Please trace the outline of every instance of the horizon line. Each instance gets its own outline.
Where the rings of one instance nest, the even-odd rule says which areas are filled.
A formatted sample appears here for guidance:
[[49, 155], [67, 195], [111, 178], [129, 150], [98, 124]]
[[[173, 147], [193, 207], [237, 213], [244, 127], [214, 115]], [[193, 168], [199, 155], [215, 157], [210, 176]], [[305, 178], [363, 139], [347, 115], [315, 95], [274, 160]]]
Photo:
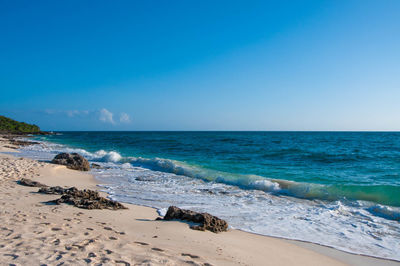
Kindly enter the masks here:
[[44, 132], [351, 132], [360, 133], [364, 132], [368, 133], [368, 132], [372, 133], [376, 132], [377, 133], [383, 132], [394, 133], [400, 133], [400, 130], [44, 130]]

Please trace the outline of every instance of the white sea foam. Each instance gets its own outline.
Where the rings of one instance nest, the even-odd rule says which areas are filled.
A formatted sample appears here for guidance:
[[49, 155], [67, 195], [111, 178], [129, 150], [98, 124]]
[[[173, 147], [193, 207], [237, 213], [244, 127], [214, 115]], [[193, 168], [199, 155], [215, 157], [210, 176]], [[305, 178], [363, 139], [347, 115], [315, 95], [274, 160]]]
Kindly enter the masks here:
[[158, 208], [163, 215], [168, 206], [173, 205], [199, 211], [206, 211], [228, 220], [232, 227], [255, 233], [292, 239], [312, 242], [334, 247], [349, 252], [399, 260], [400, 226], [398, 222], [374, 215], [369, 211], [372, 203], [366, 202], [359, 202], [354, 206], [341, 201], [328, 202], [317, 200], [307, 200], [285, 196], [279, 196], [259, 190], [243, 190], [237, 187], [219, 183], [202, 181], [182, 176], [137, 167], [128, 173], [117, 168], [96, 174], [103, 183], [111, 183], [104, 186], [106, 191], [112, 191], [114, 199]]
[[103, 150], [101, 150], [96, 152], [95, 152], [93, 157], [96, 159], [98, 159], [105, 162], [117, 162], [121, 161], [122, 157], [120, 154], [114, 151], [107, 152]]
[[266, 192], [271, 191], [278, 191], [281, 189], [278, 183], [270, 181], [270, 180], [265, 179], [263, 180], [256, 180], [250, 183], [249, 185], [255, 189], [261, 190]]
[[[44, 145], [28, 146], [21, 151], [21, 155], [39, 159], [50, 159], [57, 153], [62, 151], [79, 152], [91, 160], [99, 162], [109, 168], [92, 171], [99, 180], [107, 185], [103, 186], [113, 199], [157, 208], [162, 215], [170, 205], [201, 211], [206, 211], [227, 220], [232, 227], [255, 233], [317, 243], [353, 253], [369, 255], [385, 258], [400, 260], [400, 208], [386, 206], [364, 201], [347, 201], [343, 200], [331, 201], [302, 199], [302, 195], [307, 196], [322, 193], [324, 188], [319, 185], [303, 184], [289, 181], [260, 179], [256, 176], [248, 176], [242, 179], [230, 178], [219, 173], [212, 172], [214, 182], [208, 182], [208, 175], [201, 170], [175, 161], [157, 158], [150, 159], [142, 158], [123, 158], [114, 151], [100, 151], [93, 153], [83, 150], [71, 149], [58, 145], [46, 143]], [[291, 193], [297, 193], [300, 198], [290, 197]]]
[[387, 206], [380, 205], [378, 204], [379, 205], [374, 205], [368, 208], [367, 210], [371, 213], [377, 216], [379, 216], [388, 219], [398, 221], [400, 222], [400, 212], [399, 208], [395, 208]]

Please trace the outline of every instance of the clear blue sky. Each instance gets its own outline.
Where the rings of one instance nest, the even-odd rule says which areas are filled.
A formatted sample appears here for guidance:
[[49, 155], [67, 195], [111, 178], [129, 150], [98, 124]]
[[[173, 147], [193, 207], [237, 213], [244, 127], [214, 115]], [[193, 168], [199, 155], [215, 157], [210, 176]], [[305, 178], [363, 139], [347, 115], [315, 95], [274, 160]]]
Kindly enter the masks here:
[[400, 0], [271, 1], [36, 1], [0, 0], [0, 114], [39, 125], [45, 130], [400, 130]]

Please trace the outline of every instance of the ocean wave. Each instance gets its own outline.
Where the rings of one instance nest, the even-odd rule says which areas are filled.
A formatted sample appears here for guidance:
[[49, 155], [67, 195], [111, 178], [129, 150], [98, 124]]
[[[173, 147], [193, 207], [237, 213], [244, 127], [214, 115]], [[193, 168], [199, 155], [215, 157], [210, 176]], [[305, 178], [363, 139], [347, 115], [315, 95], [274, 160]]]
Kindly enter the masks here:
[[131, 163], [134, 166], [141, 167], [155, 171], [170, 173], [205, 180], [203, 181], [222, 183], [239, 187], [243, 189], [252, 189], [306, 199], [314, 200], [314, 199], [334, 201], [343, 199], [354, 200], [361, 200], [374, 202], [387, 205], [400, 206], [400, 199], [394, 195], [400, 195], [400, 187], [380, 185], [329, 185], [299, 182], [268, 178], [255, 175], [247, 175], [217, 171], [189, 165], [178, 161], [160, 158], [153, 158], [129, 157], [120, 161]]
[[[209, 169], [179, 161], [161, 158], [125, 157], [115, 151], [110, 151], [100, 150], [93, 153], [87, 151], [83, 149], [69, 148], [63, 147], [62, 150], [68, 152], [77, 152], [91, 160], [99, 162], [112, 163], [125, 166], [122, 168], [127, 168], [127, 163], [135, 167], [140, 167], [155, 171], [174, 174], [203, 180], [209, 182], [221, 183], [238, 187], [248, 190], [260, 190], [265, 192], [305, 199], [314, 200], [326, 200], [330, 201], [345, 200], [359, 200], [373, 202], [380, 204], [400, 207], [400, 187], [387, 185], [329, 185], [313, 183], [298, 182], [279, 179], [274, 179], [256, 175], [249, 175], [225, 172]], [[374, 208], [371, 212], [378, 215], [388, 217], [398, 217]], [[57, 149], [61, 149], [60, 145], [56, 145]]]
[[250, 186], [256, 189], [264, 191], [274, 191], [276, 192], [281, 190], [279, 183], [270, 181], [271, 180], [264, 179], [266, 180], [256, 180], [250, 183]]
[[398, 221], [400, 222], [400, 211], [397, 207], [396, 209], [388, 206], [379, 205], [375, 205], [368, 208], [367, 209], [371, 214], [387, 219], [391, 220]]
[[107, 152], [103, 150], [100, 150], [94, 153], [94, 157], [100, 160], [100, 161], [109, 162], [119, 162], [122, 160], [122, 156], [117, 152], [113, 151]]
[[205, 169], [199, 166], [194, 166], [181, 162], [173, 160], [160, 158], [152, 158], [132, 157], [122, 158], [118, 153], [101, 151], [94, 154], [101, 155], [101, 159], [110, 162], [121, 162], [125, 163], [129, 162], [133, 166], [140, 167], [156, 171], [186, 176], [193, 178], [201, 179], [208, 182], [214, 182], [237, 186], [243, 189], [251, 189], [258, 190], [305, 199], [316, 200], [314, 199], [334, 201], [343, 199], [352, 200], [361, 200], [374, 202], [387, 205], [400, 206], [400, 199], [394, 195], [400, 195], [400, 187], [381, 185], [326, 185], [322, 184], [298, 182], [285, 180], [268, 178], [255, 175], [247, 175], [217, 171], [209, 169]]

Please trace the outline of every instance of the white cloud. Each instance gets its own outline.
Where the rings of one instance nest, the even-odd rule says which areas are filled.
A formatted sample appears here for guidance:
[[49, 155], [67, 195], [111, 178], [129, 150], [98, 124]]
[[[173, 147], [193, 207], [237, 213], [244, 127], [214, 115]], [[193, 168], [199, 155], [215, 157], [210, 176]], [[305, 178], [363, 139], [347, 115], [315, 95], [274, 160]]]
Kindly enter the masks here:
[[74, 117], [74, 116], [79, 114], [80, 112], [77, 110], [68, 110], [70, 111], [66, 111], [67, 115], [70, 117]]
[[44, 112], [45, 113], [49, 115], [66, 115], [69, 117], [82, 116], [86, 116], [90, 114], [92, 112], [85, 110], [61, 110], [49, 109], [45, 109]]
[[119, 113], [119, 117], [114, 120], [114, 114], [110, 111], [105, 108], [98, 110], [64, 110], [46, 109], [41, 111], [48, 115], [55, 115], [68, 116], [69, 118], [90, 119], [97, 119], [104, 123], [109, 123], [114, 125], [123, 124], [127, 124], [131, 123], [131, 119], [130, 115], [124, 112]]
[[56, 113], [58, 111], [56, 111], [52, 109], [46, 109], [43, 111], [47, 114], [51, 115]]
[[100, 113], [99, 120], [103, 122], [108, 123], [115, 124], [114, 120], [113, 119], [113, 113], [112, 113], [106, 109], [104, 108], [103, 107], [100, 111]]
[[120, 119], [119, 119], [121, 123], [130, 123], [131, 121], [130, 116], [126, 113], [121, 113], [120, 115]]

